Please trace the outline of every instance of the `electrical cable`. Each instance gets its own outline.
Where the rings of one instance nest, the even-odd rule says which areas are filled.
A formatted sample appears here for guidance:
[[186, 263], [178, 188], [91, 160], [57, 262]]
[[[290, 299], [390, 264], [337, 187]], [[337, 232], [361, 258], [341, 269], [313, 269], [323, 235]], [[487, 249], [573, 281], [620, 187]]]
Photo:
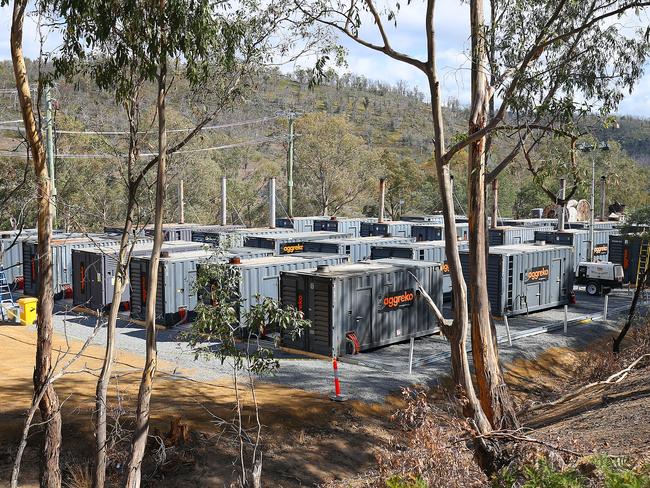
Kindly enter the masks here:
[[[273, 117], [268, 117], [224, 124], [214, 125], [202, 127], [200, 130], [215, 130], [233, 127], [236, 127], [261, 123], [280, 118], [280, 116], [271, 116]], [[59, 134], [90, 135], [129, 135], [130, 131], [85, 131], [63, 130], [55, 130]], [[170, 133], [191, 132], [195, 128], [185, 128], [181, 129], [168, 129], [167, 132]], [[148, 131], [139, 131], [138, 134], [148, 134]]]
[[[284, 138], [284, 136], [277, 136], [273, 137], [267, 137], [243, 142], [211, 147], [181, 150], [167, 154], [172, 155], [193, 153], [227, 149], [244, 146], [261, 144], [278, 140]], [[64, 153], [60, 154], [55, 154], [55, 158], [64, 159], [112, 159], [118, 157], [127, 157], [127, 155], [113, 154], [101, 154], [97, 153], [85, 154]], [[25, 157], [17, 152], [7, 151], [0, 151], [0, 157]], [[140, 157], [156, 157], [159, 153], [140, 153]]]

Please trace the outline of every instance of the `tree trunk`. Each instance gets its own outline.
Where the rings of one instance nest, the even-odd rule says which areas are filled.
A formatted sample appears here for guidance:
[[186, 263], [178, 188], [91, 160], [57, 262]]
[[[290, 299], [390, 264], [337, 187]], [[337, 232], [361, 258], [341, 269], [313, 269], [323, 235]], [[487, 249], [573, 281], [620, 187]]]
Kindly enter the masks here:
[[121, 238], [114, 286], [113, 297], [107, 323], [107, 336], [106, 351], [101, 373], [96, 386], [96, 411], [95, 444], [96, 448], [95, 459], [95, 471], [93, 479], [93, 488], [103, 488], [105, 484], [107, 457], [107, 395], [114, 360], [116, 343], [116, 326], [122, 293], [127, 282], [130, 256], [129, 239], [132, 230], [134, 213], [136, 203], [137, 183], [133, 179], [133, 169], [138, 157], [138, 146], [137, 139], [138, 95], [137, 91], [128, 108], [128, 113], [130, 129], [129, 156], [127, 169], [129, 185], [126, 218]]
[[[487, 276], [485, 192], [485, 138], [481, 138], [470, 145], [468, 160], [469, 264], [469, 287], [472, 334], [472, 353], [481, 405], [493, 428], [516, 428], [518, 424], [511, 399], [500, 368], [494, 327], [491, 317], [487, 289]], [[486, 126], [489, 99], [489, 85], [487, 75], [488, 62], [484, 34], [484, 21], [483, 2], [479, 0], [470, 0], [470, 9], [472, 45], [472, 62], [471, 79], [472, 103], [469, 124], [469, 134], [479, 131]]]
[[650, 269], [648, 265], [645, 269], [643, 274], [637, 283], [635, 291], [626, 322], [621, 331], [614, 341], [613, 346], [613, 353], [619, 353], [621, 344], [631, 326], [636, 309], [638, 300], [647, 282]]
[[166, 177], [167, 143], [165, 110], [166, 92], [166, 60], [164, 53], [161, 58], [158, 91], [158, 112], [159, 132], [158, 136], [159, 156], [156, 189], [156, 204], [154, 222], [154, 240], [149, 269], [149, 281], [147, 285], [146, 313], [145, 317], [146, 337], [146, 358], [138, 396], [135, 430], [133, 438], [126, 483], [127, 488], [139, 488], [141, 479], [141, 467], [146, 447], [149, 425], [150, 402], [157, 362], [156, 335], [155, 321], [156, 317], [156, 297], [160, 255], [163, 239], [162, 231], [164, 208]]
[[[13, 10], [11, 33], [11, 51], [15, 80], [27, 138], [34, 164], [37, 192], [38, 263], [37, 345], [35, 367], [33, 377], [34, 390], [38, 391], [46, 382], [52, 366], [51, 360], [53, 325], [53, 303], [52, 258], [50, 244], [52, 229], [50, 199], [51, 191], [43, 143], [37, 127], [22, 48], [23, 28], [27, 0], [15, 0]], [[39, 407], [45, 431], [40, 467], [40, 486], [44, 488], [61, 487], [61, 477], [59, 461], [61, 441], [61, 420], [59, 399], [54, 389], [50, 384], [40, 402]]]
[[132, 227], [134, 196], [130, 196], [127, 209], [127, 216], [121, 239], [114, 286], [113, 299], [108, 316], [107, 329], [107, 339], [105, 356], [101, 372], [96, 386], [95, 431], [95, 444], [96, 448], [95, 459], [95, 472], [93, 480], [93, 488], [103, 488], [105, 484], [105, 479], [107, 459], [107, 394], [111, 376], [115, 353], [116, 341], [116, 324], [122, 295], [128, 274], [129, 250], [129, 238]]
[[490, 432], [490, 424], [482, 410], [475, 392], [469, 367], [468, 358], [466, 347], [467, 339], [468, 314], [466, 288], [459, 257], [454, 208], [449, 165], [443, 162], [444, 146], [444, 131], [443, 127], [439, 83], [435, 76], [435, 65], [432, 61], [431, 71], [428, 76], [435, 136], [434, 144], [437, 178], [441, 198], [445, 232], [445, 249], [452, 286], [454, 309], [454, 319], [451, 330], [447, 331], [446, 336], [450, 343], [451, 355], [452, 377], [458, 394], [463, 400], [463, 413], [465, 417], [473, 419], [479, 432], [483, 434]]

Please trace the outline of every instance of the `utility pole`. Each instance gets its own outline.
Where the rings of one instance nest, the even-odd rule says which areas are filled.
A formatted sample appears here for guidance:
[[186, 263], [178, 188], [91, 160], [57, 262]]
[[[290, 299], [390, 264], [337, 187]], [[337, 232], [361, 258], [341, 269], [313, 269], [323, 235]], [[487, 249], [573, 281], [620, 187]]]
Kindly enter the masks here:
[[225, 175], [221, 179], [221, 225], [226, 227], [227, 223], [227, 181]]
[[601, 221], [607, 221], [606, 214], [606, 175], [602, 175], [600, 183], [601, 202], [600, 217]]
[[595, 157], [592, 153], [592, 180], [590, 198], [590, 226], [589, 231], [590, 249], [589, 254], [590, 258], [590, 262], [594, 262], [594, 249], [595, 245], [594, 240], [595, 237], [594, 232], [594, 221], [595, 211], [594, 207], [595, 203]]
[[295, 112], [289, 112], [288, 117], [289, 130], [288, 141], [287, 170], [287, 210], [289, 218], [293, 218], [293, 165], [294, 143], [294, 128]]
[[57, 194], [55, 184], [54, 151], [54, 143], [53, 132], [54, 120], [53, 103], [51, 95], [51, 86], [45, 86], [46, 108], [46, 157], [48, 168], [48, 173], [50, 181], [51, 191], [51, 198], [50, 203], [52, 222], [52, 226], [55, 227], [56, 217], [56, 196]]
[[565, 228], [565, 221], [566, 217], [565, 216], [566, 204], [565, 199], [566, 201], [566, 182], [565, 178], [561, 178], [560, 181], [560, 191], [559, 189], [561, 203], [558, 218], [558, 229], [561, 233]]

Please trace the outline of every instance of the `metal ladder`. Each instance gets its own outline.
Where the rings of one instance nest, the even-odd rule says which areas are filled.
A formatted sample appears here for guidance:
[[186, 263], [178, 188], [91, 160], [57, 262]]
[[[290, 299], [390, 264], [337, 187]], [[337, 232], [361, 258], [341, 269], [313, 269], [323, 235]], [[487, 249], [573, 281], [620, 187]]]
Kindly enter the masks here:
[[640, 281], [642, 278], [645, 271], [650, 263], [650, 241], [641, 241], [640, 246], [637, 271], [635, 283], [640, 287]]
[[13, 298], [10, 286], [7, 280], [6, 275], [4, 268], [0, 265], [0, 315], [3, 320], [7, 319], [6, 314], [6, 308], [15, 308], [15, 304]]

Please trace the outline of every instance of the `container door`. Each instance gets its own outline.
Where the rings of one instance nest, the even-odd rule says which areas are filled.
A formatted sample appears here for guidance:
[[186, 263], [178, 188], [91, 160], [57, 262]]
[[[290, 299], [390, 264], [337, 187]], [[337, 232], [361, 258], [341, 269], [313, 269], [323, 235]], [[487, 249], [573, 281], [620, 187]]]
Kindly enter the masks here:
[[538, 307], [541, 303], [541, 283], [530, 283], [526, 285], [526, 298], [528, 309], [532, 310]]
[[549, 299], [553, 302], [560, 302], [566, 295], [566, 290], [563, 290], [564, 285], [562, 259], [554, 259], [551, 264], [549, 283], [550, 288], [551, 287]]
[[373, 341], [380, 339], [379, 337], [374, 337], [372, 319], [372, 288], [363, 288], [356, 291], [355, 303], [353, 304], [352, 317], [352, 327], [356, 334], [362, 348], [372, 347]]

